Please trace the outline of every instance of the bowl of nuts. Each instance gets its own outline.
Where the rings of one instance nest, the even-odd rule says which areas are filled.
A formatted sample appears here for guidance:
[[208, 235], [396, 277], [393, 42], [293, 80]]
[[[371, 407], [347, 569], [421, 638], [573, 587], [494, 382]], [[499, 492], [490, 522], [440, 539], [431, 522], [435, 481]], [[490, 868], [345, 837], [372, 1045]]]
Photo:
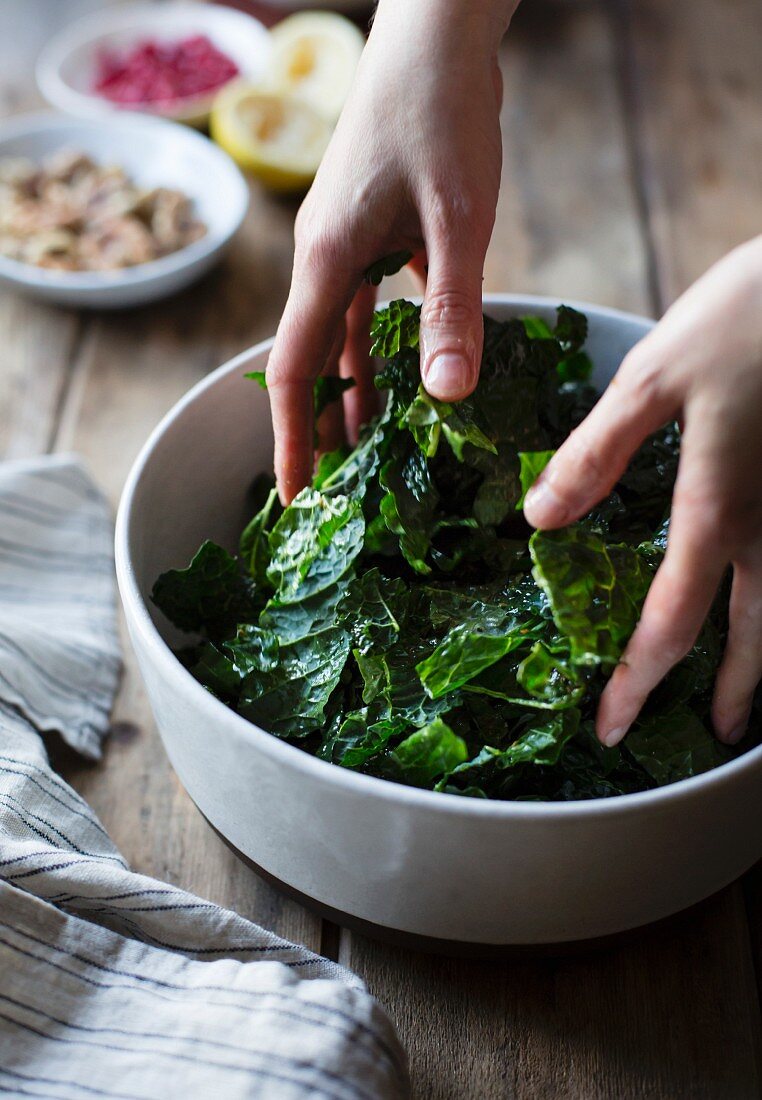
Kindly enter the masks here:
[[248, 205], [248, 187], [231, 159], [205, 137], [181, 125], [137, 114], [112, 115], [108, 120], [73, 119], [51, 113], [18, 117], [0, 126], [0, 282], [39, 298], [80, 308], [119, 308], [146, 303], [173, 293], [201, 276], [218, 260], [244, 218]]

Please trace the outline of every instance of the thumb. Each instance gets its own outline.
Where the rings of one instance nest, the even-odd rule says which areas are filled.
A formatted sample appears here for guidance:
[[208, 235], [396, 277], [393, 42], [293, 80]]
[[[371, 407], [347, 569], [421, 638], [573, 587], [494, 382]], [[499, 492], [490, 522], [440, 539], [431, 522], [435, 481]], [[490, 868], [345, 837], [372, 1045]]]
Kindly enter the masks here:
[[483, 343], [482, 288], [483, 266], [486, 247], [477, 249], [471, 241], [466, 248], [459, 248], [452, 239], [445, 245], [429, 252], [429, 268], [426, 291], [421, 314], [421, 372], [423, 384], [430, 395], [444, 401], [455, 401], [465, 398], [475, 389], [478, 379]]
[[675, 397], [658, 382], [662, 372], [649, 354], [651, 345], [644, 341], [629, 353], [615, 377], [584, 421], [571, 433], [527, 493], [524, 504], [524, 516], [532, 526], [547, 529], [557, 528], [576, 521], [609, 493], [626, 468], [634, 452], [647, 437], [674, 416], [676, 409]]

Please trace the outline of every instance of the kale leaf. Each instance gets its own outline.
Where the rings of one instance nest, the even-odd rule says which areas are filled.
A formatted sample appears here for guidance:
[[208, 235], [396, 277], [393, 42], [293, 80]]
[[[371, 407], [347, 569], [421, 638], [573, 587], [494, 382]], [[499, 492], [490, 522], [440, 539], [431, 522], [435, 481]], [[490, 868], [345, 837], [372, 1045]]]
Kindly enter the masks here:
[[240, 622], [254, 621], [258, 610], [254, 592], [239, 568], [238, 561], [223, 548], [207, 540], [202, 545], [186, 569], [171, 570], [161, 575], [155, 583], [152, 593], [152, 601], [176, 627], [187, 632], [199, 632], [212, 639], [223, 637]]
[[364, 533], [364, 523], [359, 503], [345, 496], [329, 498], [311, 489], [304, 489], [294, 500], [275, 525], [269, 537], [270, 557], [267, 576], [275, 591], [280, 604], [298, 603], [330, 587], [344, 575], [361, 549]]
[[600, 535], [580, 524], [554, 531], [536, 531], [528, 543], [534, 565], [533, 575], [538, 585], [546, 592], [558, 630], [570, 639], [572, 659], [577, 663], [615, 665], [636, 625], [653, 574], [645, 558], [635, 550], [625, 546], [608, 546]]
[[543, 451], [533, 451], [519, 452], [520, 470], [521, 496], [514, 507], [518, 510], [523, 509], [525, 497], [528, 491], [548, 464], [555, 453], [552, 449]]
[[407, 250], [403, 250], [391, 254], [375, 262], [364, 272], [364, 279], [370, 286], [378, 286], [384, 277], [396, 274], [413, 258], [413, 253]]
[[405, 349], [418, 350], [419, 343], [420, 307], [403, 300], [395, 300], [384, 309], [376, 312], [371, 329], [372, 346], [371, 355], [392, 359]]

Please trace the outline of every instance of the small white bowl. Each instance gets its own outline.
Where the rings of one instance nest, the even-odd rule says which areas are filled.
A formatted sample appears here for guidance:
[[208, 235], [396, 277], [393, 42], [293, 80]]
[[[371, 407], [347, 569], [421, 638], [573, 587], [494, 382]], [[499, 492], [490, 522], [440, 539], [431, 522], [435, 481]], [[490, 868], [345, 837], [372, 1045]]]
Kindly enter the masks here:
[[213, 143], [190, 128], [155, 118], [129, 113], [98, 120], [72, 118], [49, 113], [20, 116], [0, 125], [0, 157], [26, 157], [37, 163], [64, 147], [87, 152], [99, 164], [118, 164], [142, 187], [164, 186], [179, 189], [193, 200], [196, 214], [208, 228], [203, 238], [169, 255], [133, 267], [103, 272], [69, 272], [48, 270], [0, 255], [0, 281], [32, 296], [60, 304], [80, 308], [120, 308], [142, 304], [170, 295], [200, 277], [218, 261], [246, 215], [249, 201], [248, 185], [231, 158]]
[[128, 48], [147, 38], [174, 40], [202, 33], [238, 66], [241, 76], [254, 82], [265, 76], [270, 47], [269, 36], [264, 26], [252, 16], [230, 8], [198, 2], [173, 3], [143, 3], [106, 9], [77, 20], [51, 39], [39, 56], [36, 67], [36, 79], [41, 92], [52, 106], [81, 117], [102, 117], [117, 111], [139, 111], [198, 126], [205, 125], [216, 90], [169, 105], [123, 107], [93, 91], [99, 50]]
[[[199, 684], [171, 653], [183, 638], [150, 602], [150, 590], [161, 571], [186, 564], [205, 537], [234, 549], [248, 512], [247, 491], [255, 474], [272, 466], [272, 438], [267, 394], [243, 374], [265, 366], [272, 340], [246, 351], [199, 383], [167, 414], [144, 447], [129, 476], [118, 512], [116, 539], [117, 576], [132, 641], [168, 755], [187, 791], [212, 824], [241, 854], [302, 899], [344, 923], [451, 943], [490, 945], [556, 943], [605, 936], [659, 919], [697, 902], [735, 879], [762, 855], [762, 745], [711, 772], [654, 790], [605, 799], [560, 803], [486, 801], [403, 786], [326, 763], [260, 729], [223, 705]], [[596, 367], [595, 382], [605, 387], [627, 351], [652, 327], [652, 322], [614, 310], [581, 304], [590, 321], [588, 348]], [[530, 313], [553, 319], [556, 303], [548, 299], [491, 294], [485, 298], [485, 311], [499, 319]]]

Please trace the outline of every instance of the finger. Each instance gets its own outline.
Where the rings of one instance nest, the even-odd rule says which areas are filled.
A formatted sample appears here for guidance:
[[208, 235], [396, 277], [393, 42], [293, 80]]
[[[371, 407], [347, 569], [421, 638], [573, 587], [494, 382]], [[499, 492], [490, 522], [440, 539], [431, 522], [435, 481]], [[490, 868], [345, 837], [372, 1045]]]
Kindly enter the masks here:
[[344, 395], [344, 414], [348, 439], [354, 446], [361, 426], [370, 421], [380, 408], [379, 393], [375, 386], [373, 366], [370, 356], [371, 340], [370, 331], [376, 299], [376, 288], [364, 283], [360, 287], [351, 304], [346, 316], [346, 339], [339, 365], [341, 377], [354, 379], [355, 385]]
[[[317, 440], [316, 453], [320, 454], [340, 448], [346, 441], [346, 435], [343, 403], [340, 399], [329, 403], [319, 418], [316, 426]], [[339, 363], [345, 342], [346, 330], [346, 325], [342, 322], [339, 326], [332, 348], [325, 366], [322, 372], [322, 376], [339, 376]]]
[[734, 565], [734, 570], [729, 612], [729, 631], [724, 657], [716, 679], [712, 711], [712, 720], [718, 738], [728, 744], [736, 744], [745, 733], [752, 706], [755, 690], [762, 677], [762, 547], [756, 553], [755, 562]]
[[696, 497], [682, 496], [678, 486], [675, 492], [667, 551], [648, 592], [640, 620], [622, 657], [601, 697], [596, 722], [597, 737], [606, 745], [615, 745], [622, 739], [641, 709], [648, 695], [673, 666], [685, 656], [694, 643], [709, 610], [727, 562], [728, 554], [720, 543], [710, 507], [703, 507]]
[[482, 287], [484, 260], [489, 234], [468, 236], [468, 226], [460, 215], [460, 226], [453, 214], [452, 225], [440, 226], [427, 236], [429, 266], [420, 329], [422, 379], [427, 391], [434, 397], [444, 401], [457, 401], [469, 395], [477, 385], [483, 342]]
[[422, 250], [415, 253], [412, 258], [406, 266], [406, 270], [410, 275], [414, 285], [417, 294], [424, 295], [427, 281], [428, 261], [425, 251]]
[[677, 413], [675, 397], [667, 388], [663, 380], [660, 357], [650, 353], [648, 344], [643, 342], [628, 355], [612, 381], [585, 420], [572, 432], [526, 495], [524, 513], [528, 522], [535, 527], [546, 529], [561, 527], [578, 519], [609, 493], [624, 471], [633, 453], [647, 437]]
[[310, 481], [313, 467], [313, 382], [327, 362], [359, 278], [355, 280], [346, 268], [334, 260], [322, 262], [316, 249], [311, 255], [295, 262], [292, 287], [267, 365], [267, 379], [274, 433], [274, 464], [279, 493], [285, 505]]

